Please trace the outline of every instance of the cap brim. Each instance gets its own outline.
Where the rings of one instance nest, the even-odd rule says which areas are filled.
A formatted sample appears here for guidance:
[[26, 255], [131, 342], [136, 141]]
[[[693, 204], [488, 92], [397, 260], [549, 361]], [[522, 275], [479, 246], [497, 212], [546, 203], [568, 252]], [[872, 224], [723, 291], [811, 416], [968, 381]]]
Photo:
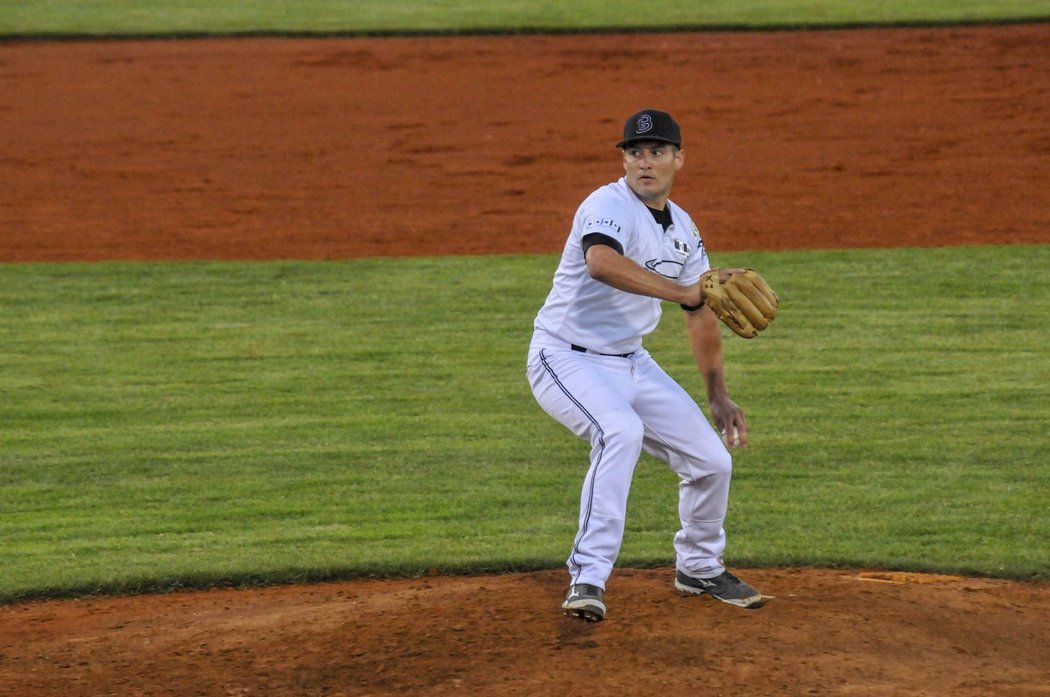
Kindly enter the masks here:
[[615, 147], [622, 148], [632, 143], [648, 141], [655, 142], [661, 142], [668, 143], [680, 148], [681, 146], [680, 142], [657, 136], [640, 136], [620, 141]]

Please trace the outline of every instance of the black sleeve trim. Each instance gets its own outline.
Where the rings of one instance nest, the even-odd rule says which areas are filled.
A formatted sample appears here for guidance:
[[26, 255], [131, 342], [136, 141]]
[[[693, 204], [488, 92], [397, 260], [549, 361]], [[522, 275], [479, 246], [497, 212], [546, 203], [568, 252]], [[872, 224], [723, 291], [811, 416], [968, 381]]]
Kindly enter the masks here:
[[602, 233], [591, 233], [584, 236], [581, 241], [581, 244], [584, 255], [591, 246], [598, 244], [609, 246], [613, 248], [621, 257], [624, 253], [622, 245], [615, 239]]

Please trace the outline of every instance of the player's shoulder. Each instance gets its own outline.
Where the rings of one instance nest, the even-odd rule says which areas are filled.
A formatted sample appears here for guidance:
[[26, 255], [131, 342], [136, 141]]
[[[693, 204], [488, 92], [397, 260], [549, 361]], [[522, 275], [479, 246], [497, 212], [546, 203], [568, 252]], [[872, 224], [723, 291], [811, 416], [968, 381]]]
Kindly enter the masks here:
[[626, 212], [630, 210], [632, 201], [629, 195], [629, 190], [624, 182], [622, 180], [601, 186], [586, 197], [581, 205], [581, 210], [595, 211], [605, 209]]
[[599, 233], [610, 237], [625, 245], [630, 234], [637, 226], [637, 212], [632, 209], [631, 202], [622, 196], [616, 182], [602, 186], [592, 192], [580, 205], [574, 220], [572, 235], [579, 239], [593, 233]]

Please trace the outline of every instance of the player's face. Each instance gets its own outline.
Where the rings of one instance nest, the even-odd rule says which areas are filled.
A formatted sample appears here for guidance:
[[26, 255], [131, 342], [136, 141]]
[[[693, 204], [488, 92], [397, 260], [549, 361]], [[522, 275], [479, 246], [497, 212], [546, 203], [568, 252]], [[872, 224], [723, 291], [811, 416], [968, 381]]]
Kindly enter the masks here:
[[648, 204], [661, 209], [670, 194], [676, 173], [684, 164], [683, 152], [671, 144], [652, 141], [643, 141], [629, 144], [624, 149], [624, 165], [627, 184], [638, 197]]

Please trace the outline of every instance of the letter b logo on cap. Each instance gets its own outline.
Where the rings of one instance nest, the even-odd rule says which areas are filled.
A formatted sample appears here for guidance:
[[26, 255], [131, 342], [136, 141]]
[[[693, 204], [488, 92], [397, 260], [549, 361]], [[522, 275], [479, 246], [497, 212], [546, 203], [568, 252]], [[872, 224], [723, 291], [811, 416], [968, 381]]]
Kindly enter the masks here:
[[652, 116], [648, 114], [644, 114], [638, 120], [636, 128], [636, 134], [643, 134], [652, 130], [653, 126]]

